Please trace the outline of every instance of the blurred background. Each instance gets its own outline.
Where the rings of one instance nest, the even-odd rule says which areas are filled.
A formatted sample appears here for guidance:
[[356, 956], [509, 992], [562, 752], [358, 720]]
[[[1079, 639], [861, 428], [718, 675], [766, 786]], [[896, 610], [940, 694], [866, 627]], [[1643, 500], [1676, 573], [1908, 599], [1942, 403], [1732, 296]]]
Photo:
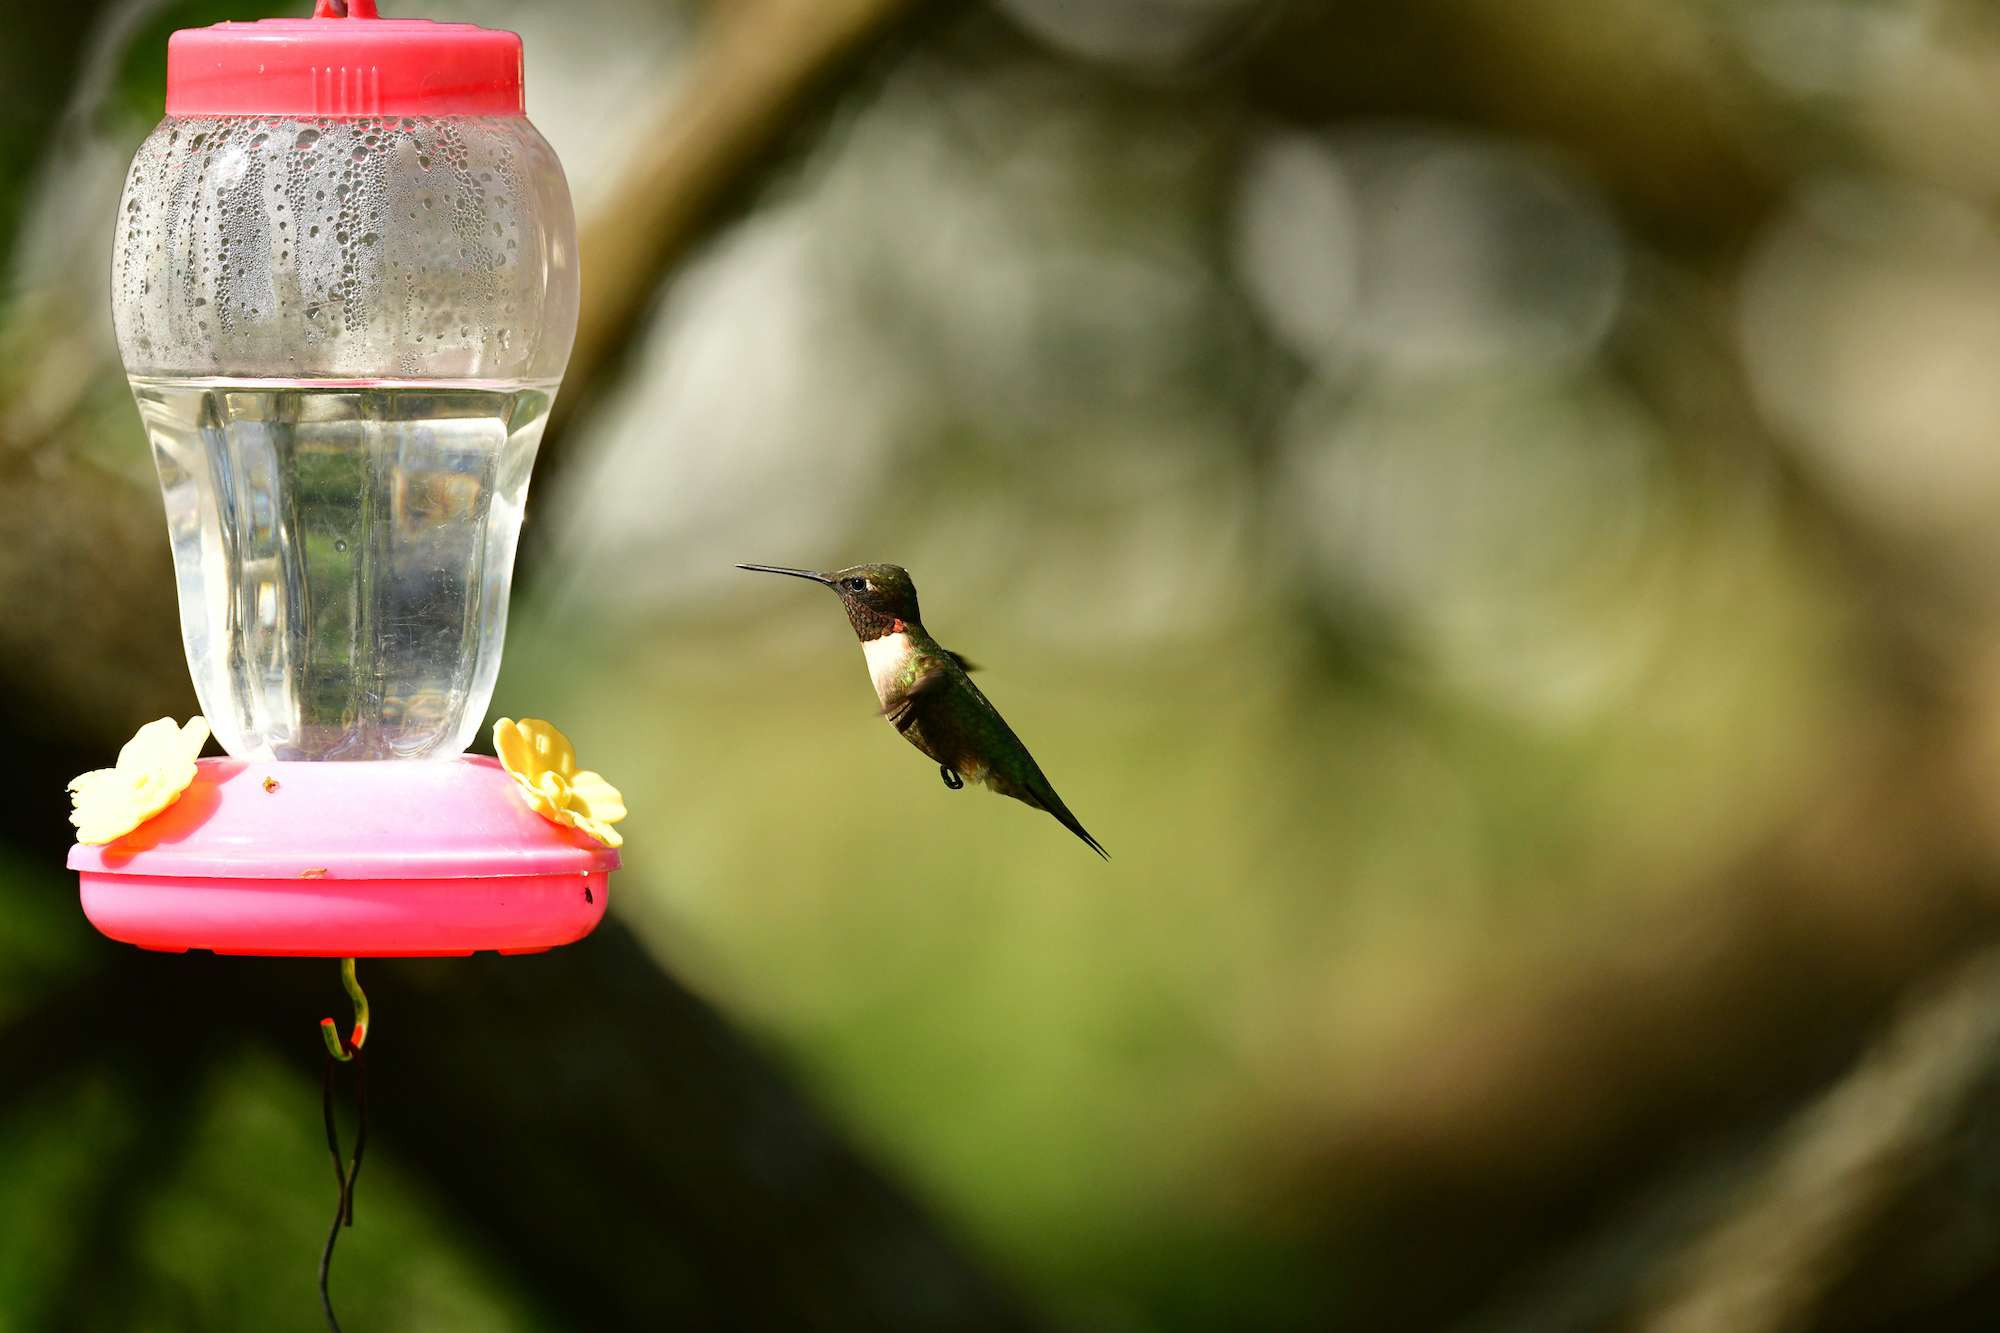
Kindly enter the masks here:
[[[556, 718], [634, 809], [607, 924], [586, 943], [542, 957], [361, 964], [374, 1006], [371, 1149], [332, 1284], [349, 1329], [1727, 1330], [1990, 1329], [2000, 1287], [2000, 14], [1971, 0], [1416, 0], [1399, 6], [1247, 0], [438, 0], [393, 12], [519, 29], [527, 42], [529, 110], [569, 170], [583, 232], [584, 329], [536, 475], [496, 713]], [[106, 266], [124, 165], [161, 112], [164, 37], [179, 27], [306, 9], [213, 0], [3, 0], [0, 80], [0, 686], [9, 774], [0, 845], [0, 1329], [314, 1328], [313, 1268], [333, 1202], [319, 1117], [319, 1016], [345, 1012], [333, 964], [146, 955], [95, 936], [77, 909], [62, 788], [154, 716], [192, 714], [156, 481], [111, 340]], [[823, 592], [735, 572], [737, 560], [832, 568], [869, 559], [910, 566], [937, 637], [984, 664], [981, 680], [1114, 860], [1104, 865], [1047, 818], [977, 792], [955, 795], [878, 720], [851, 634]]]

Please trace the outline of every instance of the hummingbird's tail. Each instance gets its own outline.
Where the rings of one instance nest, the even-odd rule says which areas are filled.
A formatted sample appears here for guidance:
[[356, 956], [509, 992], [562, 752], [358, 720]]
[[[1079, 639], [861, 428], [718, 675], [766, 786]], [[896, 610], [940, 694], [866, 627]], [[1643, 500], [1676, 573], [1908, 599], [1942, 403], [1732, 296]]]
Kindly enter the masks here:
[[1110, 857], [1108, 853], [1069, 810], [1045, 779], [1030, 786], [1031, 802], [1049, 813], [1096, 852], [1099, 856], [1108, 861]]

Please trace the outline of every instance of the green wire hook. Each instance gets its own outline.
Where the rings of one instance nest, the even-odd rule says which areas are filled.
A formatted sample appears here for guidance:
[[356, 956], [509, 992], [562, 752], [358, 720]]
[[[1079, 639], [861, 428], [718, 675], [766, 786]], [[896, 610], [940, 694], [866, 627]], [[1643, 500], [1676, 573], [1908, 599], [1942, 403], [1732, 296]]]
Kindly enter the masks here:
[[353, 1001], [355, 1018], [351, 1036], [345, 1039], [341, 1038], [333, 1018], [321, 1019], [321, 1033], [329, 1054], [335, 1060], [347, 1063], [364, 1044], [369, 1026], [369, 1003], [357, 980], [354, 957], [345, 957], [340, 960], [342, 984]]

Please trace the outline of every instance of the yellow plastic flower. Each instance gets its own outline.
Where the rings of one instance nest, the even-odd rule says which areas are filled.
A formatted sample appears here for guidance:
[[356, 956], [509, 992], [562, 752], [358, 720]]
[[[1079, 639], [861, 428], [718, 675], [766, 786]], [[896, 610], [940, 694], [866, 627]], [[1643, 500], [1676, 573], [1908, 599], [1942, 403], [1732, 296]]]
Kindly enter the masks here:
[[547, 819], [579, 830], [610, 847], [621, 847], [623, 838], [612, 826], [626, 817], [627, 809], [619, 791], [594, 771], [578, 771], [574, 749], [565, 734], [548, 722], [537, 719], [514, 720], [501, 718], [493, 729], [494, 747], [504, 769], [513, 777], [528, 804]]
[[173, 805], [197, 775], [196, 759], [211, 734], [206, 718], [195, 716], [183, 727], [166, 717], [144, 725], [121, 749], [114, 768], [87, 772], [68, 783], [74, 809], [70, 817], [81, 843], [101, 846], [124, 836]]

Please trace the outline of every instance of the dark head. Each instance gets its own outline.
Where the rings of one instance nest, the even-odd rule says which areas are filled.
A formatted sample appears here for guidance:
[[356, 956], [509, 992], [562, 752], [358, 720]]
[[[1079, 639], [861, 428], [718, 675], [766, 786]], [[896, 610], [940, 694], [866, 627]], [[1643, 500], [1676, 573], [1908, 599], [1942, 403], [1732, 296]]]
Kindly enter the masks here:
[[794, 576], [819, 582], [833, 589], [843, 602], [857, 636], [865, 642], [896, 631], [901, 626], [920, 625], [917, 594], [907, 570], [892, 564], [865, 564], [829, 572], [821, 572], [744, 563], [737, 568]]

